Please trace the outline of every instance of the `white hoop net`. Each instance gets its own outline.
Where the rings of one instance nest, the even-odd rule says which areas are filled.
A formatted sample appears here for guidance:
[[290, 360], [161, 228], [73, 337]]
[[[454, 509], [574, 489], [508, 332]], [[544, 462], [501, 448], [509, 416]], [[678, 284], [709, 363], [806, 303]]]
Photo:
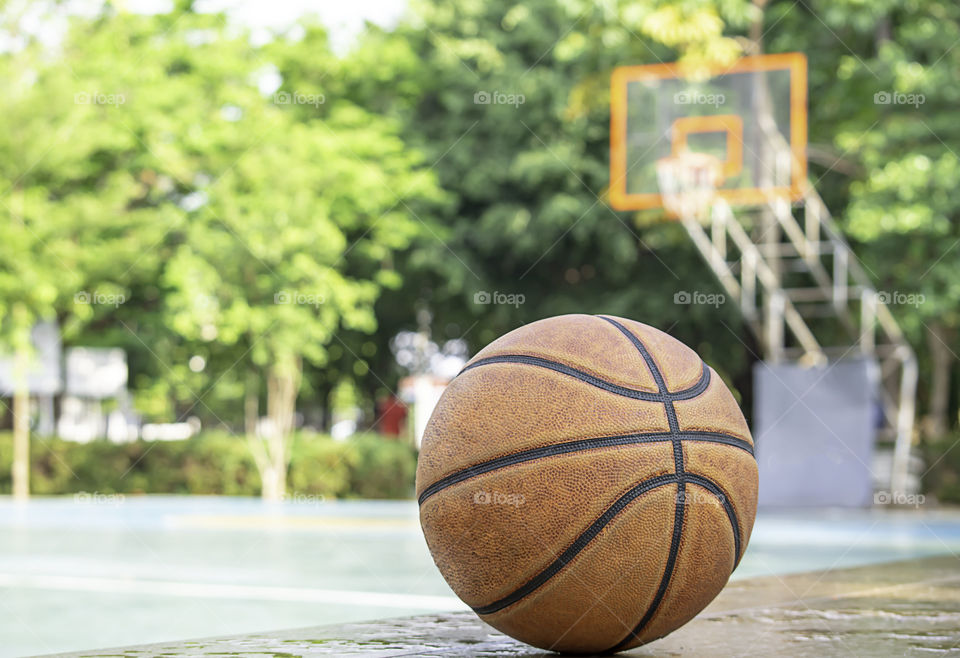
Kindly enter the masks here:
[[718, 158], [704, 153], [688, 152], [657, 160], [657, 177], [664, 208], [676, 217], [702, 219], [706, 217], [716, 195], [717, 188], [722, 182], [722, 163]]

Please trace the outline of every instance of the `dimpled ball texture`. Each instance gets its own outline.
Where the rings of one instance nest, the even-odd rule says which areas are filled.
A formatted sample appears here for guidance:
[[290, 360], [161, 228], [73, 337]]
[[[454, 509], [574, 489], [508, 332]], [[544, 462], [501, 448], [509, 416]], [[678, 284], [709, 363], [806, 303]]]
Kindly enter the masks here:
[[751, 435], [738, 405], [720, 377], [684, 344], [651, 326], [612, 316], [568, 315], [540, 320], [506, 334], [479, 352], [447, 387], [425, 429], [417, 471], [417, 488], [422, 529], [435, 562], [452, 589], [488, 624], [517, 639], [543, 649], [575, 653], [621, 651], [662, 637], [689, 621], [720, 592], [745, 550], [756, 512], [757, 470]]

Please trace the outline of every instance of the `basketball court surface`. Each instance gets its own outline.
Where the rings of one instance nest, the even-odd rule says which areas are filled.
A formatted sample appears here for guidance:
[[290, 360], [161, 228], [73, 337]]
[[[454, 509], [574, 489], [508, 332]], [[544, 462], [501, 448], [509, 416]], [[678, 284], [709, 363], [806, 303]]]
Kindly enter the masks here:
[[[340, 502], [317, 505], [267, 506], [256, 500], [223, 498], [129, 497], [117, 505], [79, 505], [68, 499], [33, 500], [26, 506], [0, 502], [0, 534], [8, 539], [0, 547], [0, 585], [3, 589], [0, 656], [22, 656], [388, 618], [434, 612], [465, 610], [436, 570], [422, 539], [415, 502]], [[748, 578], [861, 565], [960, 551], [960, 514], [852, 512], [761, 513], [746, 553], [729, 586]]]

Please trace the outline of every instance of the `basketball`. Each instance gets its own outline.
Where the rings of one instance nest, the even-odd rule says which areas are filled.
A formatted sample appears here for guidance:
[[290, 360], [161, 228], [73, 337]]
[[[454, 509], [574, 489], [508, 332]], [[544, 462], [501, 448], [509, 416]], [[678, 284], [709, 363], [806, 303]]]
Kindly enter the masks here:
[[718, 595], [744, 553], [755, 518], [758, 476], [751, 435], [738, 405], [723, 381], [694, 351], [667, 334], [638, 322], [610, 316], [566, 315], [537, 321], [502, 336], [475, 355], [446, 389], [429, 420], [422, 443], [416, 478], [421, 524], [431, 555], [452, 590], [486, 622], [512, 637], [542, 649], [580, 654], [624, 650], [663, 637], [691, 619]]

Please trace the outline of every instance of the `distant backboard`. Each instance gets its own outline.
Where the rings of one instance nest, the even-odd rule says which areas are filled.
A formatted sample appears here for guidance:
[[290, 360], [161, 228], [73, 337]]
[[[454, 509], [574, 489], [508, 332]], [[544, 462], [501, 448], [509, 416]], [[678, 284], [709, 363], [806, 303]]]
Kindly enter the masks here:
[[[27, 369], [25, 382], [28, 393], [35, 395], [55, 395], [61, 391], [61, 343], [59, 329], [55, 322], [39, 322], [32, 328], [31, 339], [33, 350]], [[12, 396], [17, 388], [17, 376], [14, 358], [8, 354], [0, 354], [0, 396]]]
[[613, 71], [611, 87], [611, 158], [610, 203], [619, 211], [662, 207], [656, 169], [658, 160], [687, 151], [709, 153], [722, 161], [723, 179], [717, 195], [735, 205], [763, 204], [769, 196], [787, 196], [794, 200], [800, 198], [806, 177], [807, 101], [806, 58], [801, 52], [740, 58], [733, 65], [693, 77], [674, 63], [620, 67]]
[[104, 348], [74, 347], [66, 350], [65, 366], [66, 374], [66, 393], [70, 395], [100, 399], [116, 397], [126, 388], [128, 373], [125, 351], [120, 348]]

